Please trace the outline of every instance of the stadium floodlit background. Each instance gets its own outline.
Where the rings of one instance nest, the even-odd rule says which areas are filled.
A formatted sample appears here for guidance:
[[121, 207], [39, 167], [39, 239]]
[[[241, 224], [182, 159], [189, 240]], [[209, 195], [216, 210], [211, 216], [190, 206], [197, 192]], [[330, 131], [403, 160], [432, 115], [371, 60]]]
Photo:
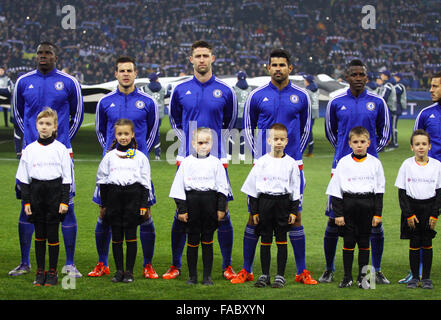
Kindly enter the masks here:
[[[438, 239], [434, 241], [433, 277], [435, 288], [432, 292], [410, 292], [396, 282], [408, 272], [408, 244], [399, 240], [399, 210], [397, 196], [393, 183], [401, 161], [412, 155], [407, 146], [417, 109], [430, 104], [429, 86], [432, 74], [441, 69], [440, 57], [441, 1], [287, 1], [194, 1], [135, 0], [131, 1], [50, 1], [34, 0], [27, 5], [13, 0], [0, 0], [0, 62], [13, 82], [22, 74], [35, 68], [35, 52], [38, 42], [49, 39], [60, 47], [58, 67], [72, 74], [85, 86], [114, 80], [114, 60], [120, 55], [134, 56], [139, 68], [138, 77], [143, 78], [152, 72], [159, 72], [162, 78], [192, 74], [188, 56], [191, 43], [199, 38], [213, 43], [216, 60], [213, 67], [216, 76], [233, 76], [242, 69], [251, 77], [266, 76], [264, 66], [271, 48], [284, 47], [292, 53], [295, 73], [325, 74], [337, 81], [342, 80], [344, 65], [353, 58], [359, 58], [367, 64], [369, 71], [377, 73], [383, 70], [402, 73], [407, 82], [409, 101], [416, 106], [406, 119], [399, 122], [399, 149], [381, 154], [387, 180], [384, 227], [386, 236], [383, 271], [393, 284], [372, 290], [336, 290], [342, 271], [339, 250], [336, 257], [336, 280], [332, 283], [309, 287], [294, 283], [293, 276], [288, 276], [288, 287], [276, 292], [272, 290], [257, 291], [249, 283], [234, 286], [221, 278], [219, 249], [215, 248], [214, 287], [189, 290], [186, 283], [185, 253], [183, 259], [183, 276], [177, 281], [140, 279], [141, 245], [138, 250], [136, 281], [130, 288], [111, 284], [109, 277], [91, 279], [86, 276], [96, 263], [94, 231], [98, 211], [91, 201], [96, 171], [102, 153], [94, 132], [94, 114], [86, 114], [83, 125], [74, 141], [77, 190], [75, 202], [78, 225], [76, 264], [85, 277], [78, 280], [76, 290], [51, 289], [49, 294], [31, 287], [34, 274], [15, 278], [8, 277], [7, 272], [19, 263], [19, 251], [17, 226], [19, 206], [13, 189], [17, 165], [12, 138], [12, 128], [0, 121], [0, 180], [4, 182], [0, 196], [1, 209], [0, 230], [0, 299], [274, 299], [440, 299], [441, 278]], [[316, 279], [324, 269], [323, 237], [326, 220], [324, 213], [326, 198], [324, 194], [330, 172], [333, 151], [324, 135], [323, 118], [314, 125], [315, 157], [304, 159], [307, 182], [303, 220], [307, 242], [306, 263]], [[165, 273], [171, 260], [170, 233], [174, 205], [167, 195], [176, 168], [168, 163], [152, 161], [152, 178], [165, 183], [155, 183], [158, 203], [152, 210], [156, 229], [154, 266], [159, 274]], [[234, 237], [233, 267], [239, 272], [242, 262], [242, 237], [247, 217], [245, 196], [238, 192], [250, 168], [249, 164], [231, 165], [230, 177], [235, 195], [231, 207]], [[375, 7], [376, 29], [362, 29], [361, 22], [363, 18], [362, 7], [367, 4]], [[62, 8], [67, 5], [75, 7], [76, 29], [64, 29]], [[170, 145], [163, 138], [170, 127], [166, 118], [161, 128], [163, 146]], [[294, 258], [290, 250], [287, 275], [295, 272]], [[255, 261], [255, 274], [261, 273], [258, 249]], [[59, 266], [64, 265], [63, 244], [60, 248]], [[322, 112], [327, 101], [321, 101]], [[31, 250], [31, 263], [35, 259]], [[113, 265], [111, 253], [108, 261]]]

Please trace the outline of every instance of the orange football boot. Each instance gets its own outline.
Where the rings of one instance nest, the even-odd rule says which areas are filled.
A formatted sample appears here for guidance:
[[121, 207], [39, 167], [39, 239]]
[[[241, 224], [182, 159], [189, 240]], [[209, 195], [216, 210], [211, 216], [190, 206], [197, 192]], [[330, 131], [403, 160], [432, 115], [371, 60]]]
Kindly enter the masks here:
[[304, 269], [303, 273], [295, 276], [295, 281], [301, 283], [312, 285], [318, 284], [318, 282], [312, 278], [312, 277], [309, 271], [305, 269]]

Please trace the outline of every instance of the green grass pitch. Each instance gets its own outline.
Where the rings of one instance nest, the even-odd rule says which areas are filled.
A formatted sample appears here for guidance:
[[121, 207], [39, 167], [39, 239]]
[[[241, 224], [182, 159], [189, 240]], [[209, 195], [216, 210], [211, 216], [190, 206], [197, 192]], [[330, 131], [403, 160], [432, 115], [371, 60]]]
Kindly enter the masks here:
[[[434, 290], [409, 290], [396, 282], [408, 273], [408, 242], [399, 239], [400, 212], [396, 189], [394, 185], [397, 172], [403, 160], [412, 155], [408, 141], [414, 124], [414, 120], [399, 120], [399, 149], [380, 154], [386, 177], [386, 191], [384, 199], [383, 221], [385, 233], [385, 245], [382, 264], [382, 270], [391, 281], [391, 285], [377, 285], [375, 290], [363, 290], [356, 288], [338, 289], [338, 283], [343, 276], [341, 251], [342, 239], [339, 240], [335, 263], [336, 267], [334, 283], [308, 286], [294, 282], [295, 264], [292, 247], [290, 243], [286, 274], [287, 284], [282, 290], [253, 288], [253, 283], [234, 285], [223, 279], [221, 273], [221, 255], [215, 235], [213, 279], [215, 284], [212, 288], [199, 285], [190, 288], [186, 283], [188, 274], [184, 252], [182, 274], [177, 280], [147, 280], [142, 277], [142, 249], [139, 241], [135, 272], [135, 282], [131, 284], [112, 284], [110, 275], [99, 278], [88, 278], [87, 274], [97, 263], [94, 232], [99, 208], [91, 202], [96, 173], [101, 156], [101, 150], [94, 131], [94, 115], [87, 114], [82, 127], [74, 140], [76, 192], [75, 206], [78, 228], [75, 260], [83, 278], [68, 283], [75, 289], [62, 289], [63, 276], [60, 271], [60, 285], [52, 288], [35, 288], [32, 284], [35, 268], [34, 245], [31, 251], [32, 273], [14, 278], [7, 273], [19, 263], [20, 255], [18, 236], [18, 219], [20, 203], [15, 197], [14, 186], [17, 167], [12, 139], [13, 133], [11, 126], [6, 127], [0, 122], [0, 178], [1, 182], [0, 205], [0, 300], [28, 300], [43, 299], [66, 300], [182, 300], [241, 300], [245, 299], [270, 300], [396, 300], [441, 299], [441, 282], [439, 238], [434, 239], [434, 257], [431, 277], [434, 282]], [[307, 180], [302, 218], [306, 236], [306, 263], [314, 278], [318, 278], [324, 270], [323, 237], [327, 221], [324, 212], [326, 201], [325, 191], [329, 181], [333, 151], [324, 134], [324, 122], [322, 117], [316, 123], [313, 129], [315, 140], [315, 157], [304, 159], [304, 170]], [[156, 241], [153, 265], [160, 276], [166, 271], [171, 262], [170, 234], [175, 204], [167, 197], [176, 168], [165, 161], [151, 161], [152, 177], [155, 184], [157, 203], [152, 209], [156, 233]], [[245, 195], [239, 191], [250, 169], [250, 164], [231, 164], [228, 169], [235, 199], [230, 204], [230, 213], [234, 229], [233, 268], [238, 272], [242, 267], [242, 238], [248, 216]], [[165, 142], [165, 134], [170, 128], [166, 117], [161, 128], [163, 146], [172, 142]], [[260, 259], [258, 246], [254, 266], [255, 277], [260, 274]], [[59, 272], [65, 261], [64, 245], [60, 245]], [[276, 249], [275, 244], [272, 249], [272, 275], [275, 276], [275, 265]], [[111, 275], [115, 271], [112, 254], [110, 249], [110, 261]], [[354, 258], [354, 276], [358, 266]]]

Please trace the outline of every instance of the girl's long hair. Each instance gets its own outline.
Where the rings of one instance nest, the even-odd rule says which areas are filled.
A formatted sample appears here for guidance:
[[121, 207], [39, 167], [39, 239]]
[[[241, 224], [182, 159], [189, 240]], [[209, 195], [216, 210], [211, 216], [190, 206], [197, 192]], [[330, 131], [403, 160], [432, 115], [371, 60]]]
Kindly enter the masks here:
[[[135, 132], [134, 129], [134, 123], [129, 119], [122, 118], [122, 119], [117, 120], [114, 125], [114, 130], [116, 130], [116, 127], [120, 126], [129, 125], [133, 133]], [[113, 141], [112, 145], [110, 147], [107, 152], [108, 152], [116, 148], [117, 142], [116, 137]], [[132, 140], [134, 149], [137, 149], [138, 145], [135, 137], [133, 137]]]

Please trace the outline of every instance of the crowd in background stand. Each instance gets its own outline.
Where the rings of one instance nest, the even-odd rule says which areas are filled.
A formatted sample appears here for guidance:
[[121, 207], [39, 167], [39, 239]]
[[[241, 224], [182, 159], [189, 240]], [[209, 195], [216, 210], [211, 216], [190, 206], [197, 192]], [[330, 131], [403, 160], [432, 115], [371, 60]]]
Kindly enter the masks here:
[[[345, 63], [354, 58], [359, 58], [366, 63], [370, 71], [380, 72], [384, 70], [401, 73], [411, 89], [427, 89], [432, 74], [441, 68], [441, 58], [440, 22], [441, 1], [370, 1], [375, 9], [375, 29], [362, 29], [362, 19], [367, 15], [362, 13], [363, 1], [321, 0], [314, 1], [222, 0], [218, 1], [196, 0], [117, 0], [71, 0], [67, 2], [51, 0], [34, 0], [31, 6], [12, 0], [3, 0], [0, 4], [0, 64], [6, 68], [8, 75], [14, 82], [19, 75], [35, 67], [34, 57], [37, 43], [42, 40], [50, 40], [60, 47], [58, 66], [76, 77], [83, 84], [93, 84], [114, 80], [112, 71], [116, 57], [123, 54], [135, 57], [139, 67], [138, 77], [145, 77], [152, 72], [160, 72], [161, 76], [175, 76], [192, 73], [188, 59], [189, 49], [193, 40], [202, 39], [212, 42], [217, 60], [214, 65], [214, 71], [218, 76], [233, 75], [242, 69], [251, 77], [266, 75], [264, 67], [269, 51], [275, 47], [282, 47], [290, 51], [294, 58], [294, 72], [304, 72], [310, 74], [326, 73], [336, 79], [341, 79]], [[75, 7], [75, 29], [63, 29], [61, 21], [68, 14], [61, 11], [65, 4]]]

